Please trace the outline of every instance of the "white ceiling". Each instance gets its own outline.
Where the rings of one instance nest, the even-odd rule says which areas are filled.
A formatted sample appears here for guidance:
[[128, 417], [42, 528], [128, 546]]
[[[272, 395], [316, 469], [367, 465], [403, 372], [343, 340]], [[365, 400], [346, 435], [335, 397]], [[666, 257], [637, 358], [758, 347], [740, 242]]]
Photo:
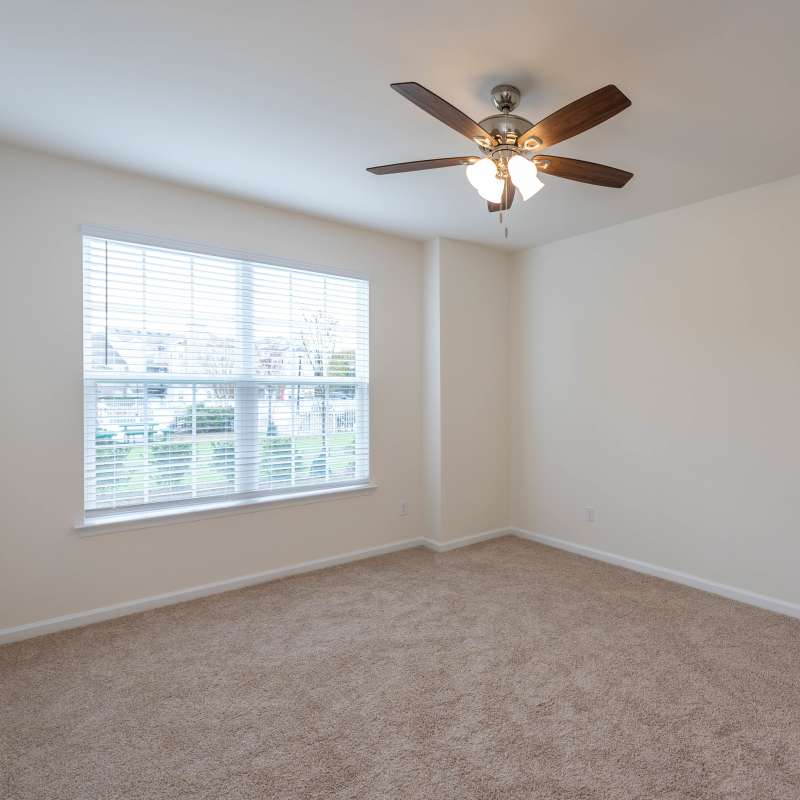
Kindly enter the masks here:
[[[493, 6], [471, 0], [301, 2], [192, 0], [117, 2], [98, 0], [2, 2], [0, 8], [0, 138], [347, 222], [424, 239], [439, 235], [516, 249], [568, 236], [800, 172], [800, 105], [798, 101], [800, 2], [793, 0], [565, 0], [550, 4], [512, 0]], [[504, 241], [501, 227], [466, 181], [463, 168], [378, 177], [364, 172], [370, 165], [475, 153], [472, 143], [425, 114], [388, 87], [394, 81], [419, 81], [478, 120], [492, 112], [487, 91], [497, 82], [514, 82], [524, 91], [518, 112], [534, 121], [606, 83], [615, 83], [634, 101], [631, 109], [550, 151], [625, 168], [637, 174], [625, 189], [613, 191], [545, 176], [546, 189], [509, 213], [510, 239]]]

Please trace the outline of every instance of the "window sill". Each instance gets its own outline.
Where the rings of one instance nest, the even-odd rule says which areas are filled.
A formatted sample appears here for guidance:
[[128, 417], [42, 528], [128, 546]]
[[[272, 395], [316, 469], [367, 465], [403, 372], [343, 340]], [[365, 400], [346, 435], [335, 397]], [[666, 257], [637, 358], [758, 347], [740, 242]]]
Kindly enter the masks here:
[[227, 500], [204, 504], [141, 512], [87, 518], [73, 527], [80, 537], [86, 537], [147, 528], [243, 513], [251, 513], [283, 506], [302, 505], [343, 498], [345, 496], [367, 492], [378, 488], [378, 483], [368, 482], [361, 484], [265, 497]]

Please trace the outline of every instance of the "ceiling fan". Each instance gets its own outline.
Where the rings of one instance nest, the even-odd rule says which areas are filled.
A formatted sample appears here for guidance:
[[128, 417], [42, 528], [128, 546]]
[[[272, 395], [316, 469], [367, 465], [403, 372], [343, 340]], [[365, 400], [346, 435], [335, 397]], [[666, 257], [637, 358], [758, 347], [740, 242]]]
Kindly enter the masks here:
[[537, 172], [586, 183], [621, 189], [634, 174], [617, 168], [571, 158], [541, 154], [540, 150], [568, 139], [605, 121], [631, 105], [631, 101], [614, 85], [605, 86], [565, 106], [534, 125], [528, 120], [511, 113], [519, 103], [521, 95], [515, 86], [502, 83], [491, 91], [492, 102], [499, 113], [487, 117], [477, 123], [445, 100], [416, 82], [390, 84], [393, 89], [434, 117], [473, 141], [484, 156], [462, 156], [400, 163], [367, 168], [370, 173], [380, 175], [465, 165], [468, 179], [486, 201], [490, 212], [505, 211], [512, 206], [517, 189], [526, 201], [543, 187]]

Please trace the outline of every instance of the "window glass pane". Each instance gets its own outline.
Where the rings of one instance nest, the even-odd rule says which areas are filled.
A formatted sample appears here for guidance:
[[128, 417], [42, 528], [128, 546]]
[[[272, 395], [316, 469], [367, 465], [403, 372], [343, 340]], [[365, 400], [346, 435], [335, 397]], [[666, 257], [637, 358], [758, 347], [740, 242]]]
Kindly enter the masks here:
[[362, 377], [366, 379], [367, 315], [367, 299], [363, 282], [312, 273], [293, 272], [274, 268], [260, 266], [253, 269], [254, 315], [254, 336], [257, 355], [256, 374], [265, 376], [298, 377], [356, 376], [358, 352], [362, 356], [364, 367]]
[[360, 387], [354, 384], [317, 385], [275, 384], [261, 389], [259, 395], [260, 485], [269, 488], [324, 482], [340, 482], [366, 476], [358, 475], [356, 466], [357, 456], [366, 455], [366, 432], [358, 422], [358, 409], [361, 402]]
[[86, 236], [84, 242], [86, 508], [99, 510], [184, 502], [205, 498], [288, 491], [302, 487], [344, 484], [368, 479], [368, 286], [366, 281]]

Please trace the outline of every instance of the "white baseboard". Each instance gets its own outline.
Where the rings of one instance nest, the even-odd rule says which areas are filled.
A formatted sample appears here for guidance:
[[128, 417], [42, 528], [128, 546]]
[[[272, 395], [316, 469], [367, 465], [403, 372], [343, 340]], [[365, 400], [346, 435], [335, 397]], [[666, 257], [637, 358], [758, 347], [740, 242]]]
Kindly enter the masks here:
[[800, 605], [700, 578], [696, 576], [555, 538], [517, 528], [501, 528], [439, 543], [431, 538], [419, 537], [349, 552], [341, 555], [313, 560], [285, 567], [247, 575], [158, 595], [8, 628], [0, 629], [0, 645], [46, 634], [83, 626], [152, 609], [296, 575], [416, 547], [423, 547], [441, 553], [511, 534], [521, 538], [668, 580], [792, 617], [800, 618]]
[[511, 533], [508, 529], [499, 529], [440, 543], [424, 536], [349, 552], [341, 555], [313, 560], [290, 566], [233, 578], [158, 595], [43, 620], [0, 630], [0, 645], [87, 625], [182, 602], [296, 575], [416, 547], [426, 547], [437, 552], [443, 552]]
[[440, 553], [485, 541], [503, 536], [512, 534], [512, 530], [508, 528], [500, 528], [442, 542], [427, 538], [423, 540], [424, 545], [432, 550]]
[[275, 580], [415, 547], [427, 546], [427, 539], [420, 537], [349, 552], [341, 555], [313, 560], [290, 566], [233, 578], [158, 595], [8, 628], [0, 629], [0, 645], [46, 634], [91, 624], [152, 609]]
[[590, 558], [626, 568], [635, 571], [667, 580], [792, 617], [800, 619], [800, 605], [769, 596], [719, 583], [686, 573], [603, 551], [601, 550], [518, 528], [511, 528], [510, 532], [521, 538]]

